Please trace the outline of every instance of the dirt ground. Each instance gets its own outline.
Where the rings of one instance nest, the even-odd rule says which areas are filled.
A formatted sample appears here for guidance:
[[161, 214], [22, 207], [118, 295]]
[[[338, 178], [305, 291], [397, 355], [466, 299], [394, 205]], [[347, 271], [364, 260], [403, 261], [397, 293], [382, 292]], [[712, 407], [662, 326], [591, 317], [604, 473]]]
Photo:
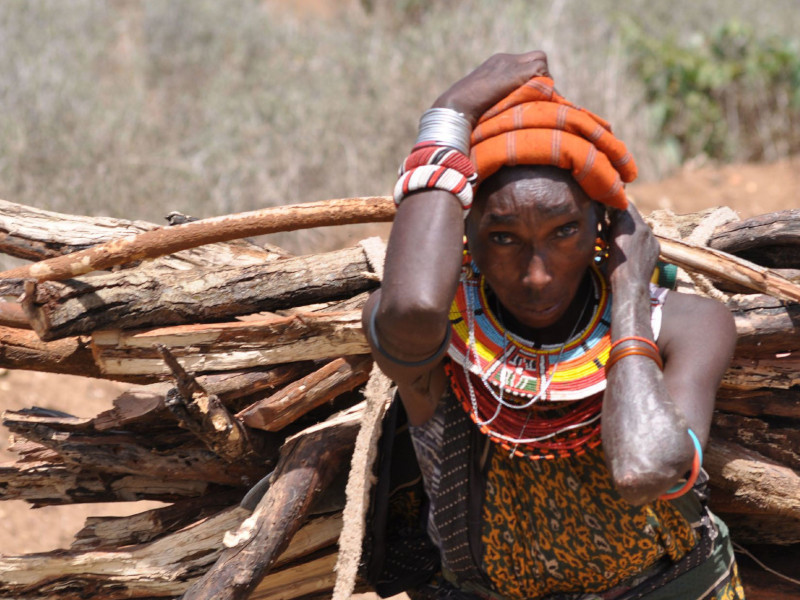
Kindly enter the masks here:
[[[800, 156], [793, 159], [767, 165], [689, 166], [663, 182], [631, 184], [629, 191], [641, 210], [646, 213], [656, 209], [668, 208], [678, 213], [684, 213], [724, 204], [739, 212], [742, 217], [784, 209], [800, 207], [796, 192], [800, 187]], [[0, 536], [2, 553], [8, 556], [68, 547], [72, 536], [82, 525], [84, 519], [91, 515], [124, 515], [148, 509], [157, 503], [136, 503], [45, 508], [32, 510], [22, 501], [0, 502]], [[118, 383], [30, 372], [8, 371], [0, 374], [0, 409], [12, 410], [34, 405], [61, 410], [77, 416], [92, 416], [109, 407], [112, 399], [127, 386]], [[0, 428], [0, 463], [14, 459], [13, 455], [5, 450], [9, 441], [8, 431]]]

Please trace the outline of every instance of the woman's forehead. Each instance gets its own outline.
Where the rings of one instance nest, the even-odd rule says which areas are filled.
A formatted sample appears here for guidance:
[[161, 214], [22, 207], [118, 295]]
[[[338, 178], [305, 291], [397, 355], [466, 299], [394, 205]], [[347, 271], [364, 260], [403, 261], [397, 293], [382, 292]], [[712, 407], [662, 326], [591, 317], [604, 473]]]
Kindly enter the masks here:
[[484, 182], [490, 184], [489, 188], [480, 191], [476, 198], [476, 210], [492, 221], [502, 221], [530, 211], [536, 212], [540, 218], [557, 217], [582, 213], [593, 203], [567, 172], [565, 176], [558, 172], [554, 177], [550, 172], [520, 168], [500, 171], [496, 180]]

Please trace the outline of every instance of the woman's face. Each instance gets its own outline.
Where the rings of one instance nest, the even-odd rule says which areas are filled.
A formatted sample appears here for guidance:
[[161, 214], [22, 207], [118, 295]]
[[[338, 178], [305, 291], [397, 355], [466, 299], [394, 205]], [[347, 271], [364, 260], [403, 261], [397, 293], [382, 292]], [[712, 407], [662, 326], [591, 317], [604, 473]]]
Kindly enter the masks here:
[[555, 329], [569, 332], [577, 319], [583, 304], [573, 300], [594, 257], [594, 248], [598, 230], [599, 205], [588, 198], [565, 171], [521, 166], [503, 169], [483, 185], [490, 185], [479, 195], [468, 221], [468, 242], [473, 259], [501, 304], [522, 326], [535, 330]]

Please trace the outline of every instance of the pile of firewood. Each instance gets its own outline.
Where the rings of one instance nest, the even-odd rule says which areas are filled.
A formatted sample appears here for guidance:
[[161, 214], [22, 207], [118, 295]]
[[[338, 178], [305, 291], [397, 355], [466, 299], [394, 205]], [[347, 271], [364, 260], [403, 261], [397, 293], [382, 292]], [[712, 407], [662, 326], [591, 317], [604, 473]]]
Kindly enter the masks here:
[[[387, 198], [364, 198], [285, 207], [200, 221], [172, 214], [171, 226], [57, 214], [0, 201], [0, 252], [37, 262], [0, 274], [0, 367], [106, 378], [136, 384], [116, 399], [112, 409], [89, 419], [37, 408], [5, 412], [2, 423], [13, 432], [17, 462], [0, 466], [0, 500], [23, 499], [35, 506], [148, 499], [168, 505], [129, 517], [90, 518], [70, 548], [42, 554], [0, 558], [0, 598], [188, 598], [309, 598], [347, 595], [363, 584], [354, 577], [359, 552], [350, 548], [347, 562], [338, 544], [344, 518], [357, 546], [370, 483], [370, 459], [390, 385], [372, 366], [359, 318], [368, 293], [380, 284], [384, 248], [377, 238], [330, 253], [294, 257], [278, 248], [242, 241], [247, 236], [306, 227], [392, 220], [393, 204]], [[683, 267], [682, 288], [721, 297], [735, 315], [740, 344], [720, 391], [706, 466], [712, 481], [712, 507], [726, 519], [737, 543], [762, 549], [785, 549], [800, 561], [800, 287], [800, 211], [787, 211], [745, 221], [732, 220], [709, 230], [708, 214], [653, 216], [656, 231], [666, 221], [671, 235], [660, 235], [663, 259]], [[750, 598], [797, 598], [800, 588], [790, 582], [768, 583], [758, 572], [745, 570]]]

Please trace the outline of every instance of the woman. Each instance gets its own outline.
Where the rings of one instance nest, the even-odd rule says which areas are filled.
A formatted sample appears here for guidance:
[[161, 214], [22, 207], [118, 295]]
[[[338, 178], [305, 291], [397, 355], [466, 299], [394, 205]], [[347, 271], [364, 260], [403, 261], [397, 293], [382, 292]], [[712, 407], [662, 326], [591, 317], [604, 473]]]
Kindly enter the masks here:
[[442, 561], [431, 582], [421, 568], [411, 577], [420, 595], [460, 598], [743, 598], [725, 527], [704, 507], [701, 454], [708, 437], [715, 393], [733, 350], [736, 334], [728, 309], [713, 301], [649, 286], [659, 246], [634, 207], [628, 206], [621, 183], [635, 177], [635, 164], [603, 120], [568, 103], [553, 90], [543, 52], [495, 56], [445, 92], [422, 118], [418, 142], [402, 169], [395, 196], [399, 206], [389, 243], [382, 287], [365, 306], [364, 321], [378, 365], [394, 380], [407, 417], [428, 500], [426, 529]]

